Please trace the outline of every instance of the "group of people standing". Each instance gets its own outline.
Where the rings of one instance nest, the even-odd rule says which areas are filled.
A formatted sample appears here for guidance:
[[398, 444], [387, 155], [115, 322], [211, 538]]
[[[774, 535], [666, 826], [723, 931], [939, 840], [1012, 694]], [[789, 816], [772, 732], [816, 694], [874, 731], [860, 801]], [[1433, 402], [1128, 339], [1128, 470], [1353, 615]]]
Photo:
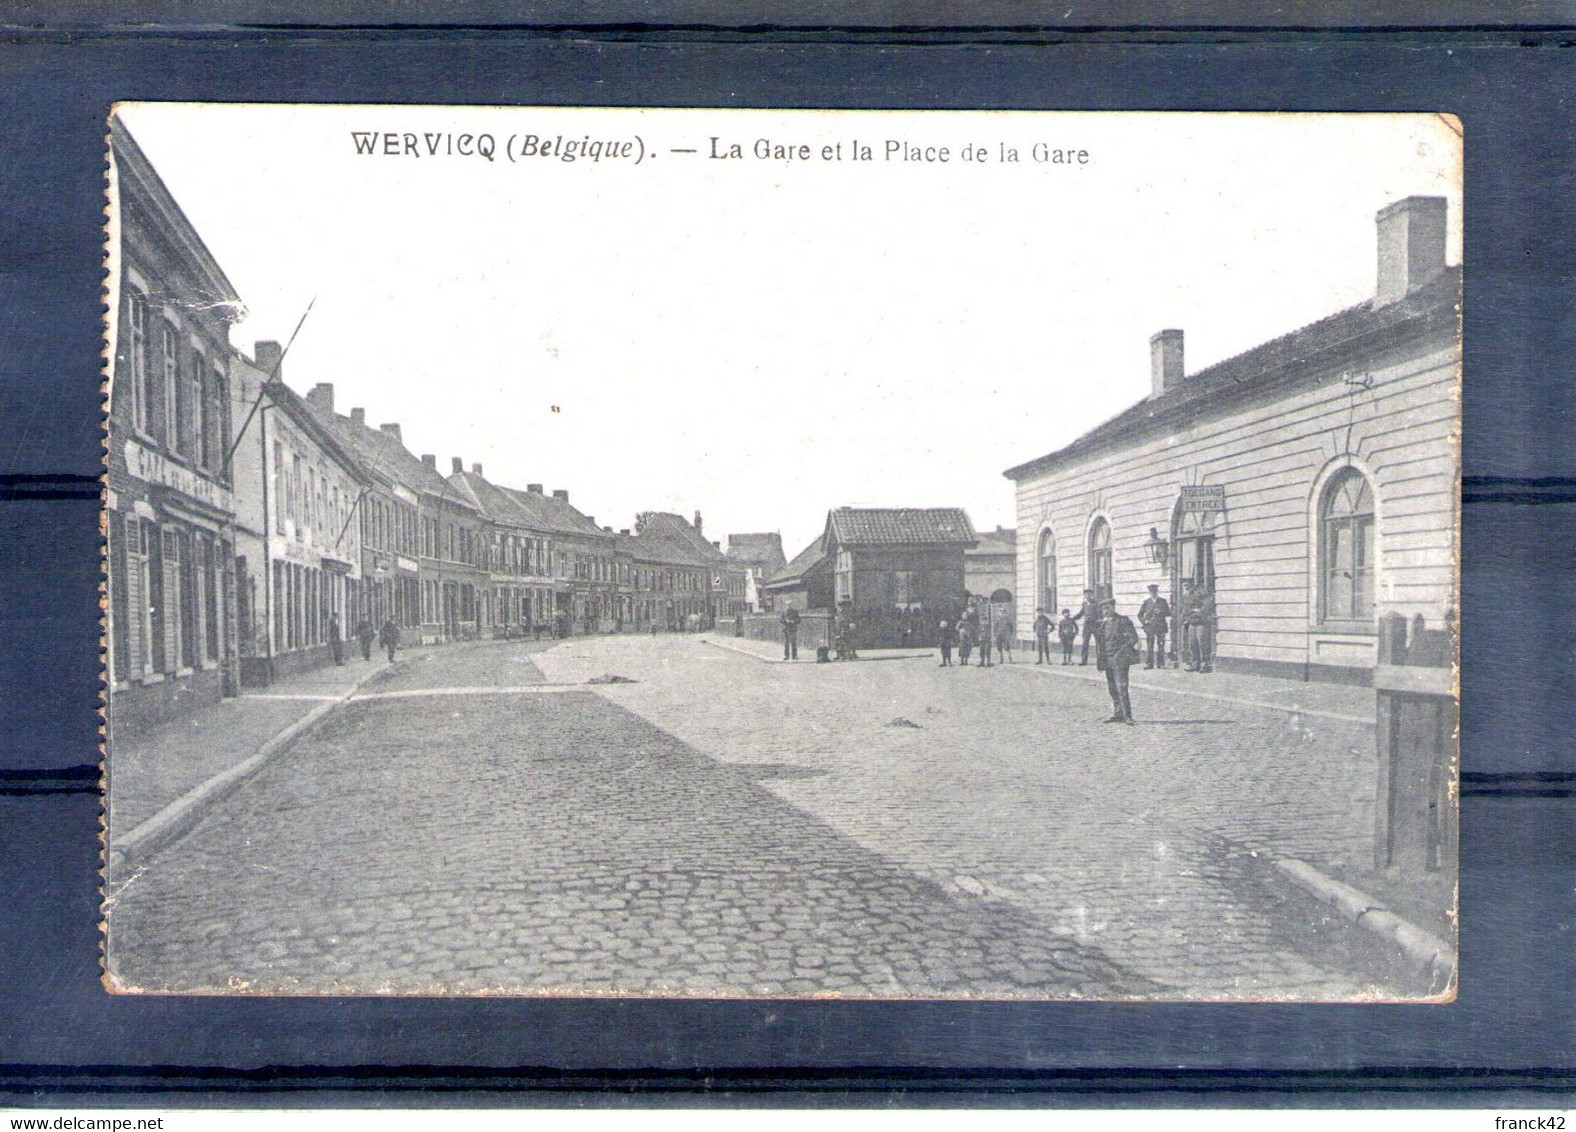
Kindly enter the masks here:
[[[1081, 665], [1088, 665], [1091, 640], [1095, 644], [1097, 669], [1105, 673], [1114, 713], [1106, 722], [1133, 723], [1129, 687], [1129, 669], [1140, 660], [1138, 629], [1130, 618], [1117, 613], [1114, 598], [1099, 599], [1094, 590], [1085, 590], [1082, 607], [1076, 615], [1066, 608], [1055, 623], [1044, 608], [1037, 609], [1033, 626], [1037, 645], [1037, 664], [1051, 664], [1050, 636], [1054, 627], [1061, 644], [1062, 664], [1070, 666], [1081, 629], [1082, 637]], [[1166, 668], [1168, 657], [1174, 666], [1186, 665], [1188, 671], [1206, 673], [1213, 671], [1216, 618], [1215, 596], [1208, 587], [1185, 580], [1179, 610], [1174, 613], [1168, 600], [1159, 594], [1159, 584], [1148, 585], [1149, 595], [1138, 611], [1138, 623], [1143, 629], [1144, 669]], [[1171, 635], [1175, 651], [1167, 653], [1167, 637]]]
[[938, 624], [942, 668], [953, 666], [953, 650], [956, 646], [961, 666], [968, 666], [972, 655], [978, 650], [978, 666], [991, 666], [991, 652], [994, 644], [998, 665], [1012, 661], [1014, 638], [1013, 618], [1008, 614], [992, 619], [988, 613], [982, 614], [983, 601], [967, 601], [962, 613], [954, 618], [943, 617]]
[[[389, 663], [393, 663], [400, 640], [400, 630], [392, 618], [387, 618], [380, 630], [374, 628], [369, 617], [362, 617], [355, 629], [355, 638], [359, 644], [364, 661], [370, 661], [372, 646], [375, 640], [386, 651]], [[328, 625], [328, 635], [335, 665], [343, 665], [345, 661], [341, 625], [338, 614], [331, 614]]]

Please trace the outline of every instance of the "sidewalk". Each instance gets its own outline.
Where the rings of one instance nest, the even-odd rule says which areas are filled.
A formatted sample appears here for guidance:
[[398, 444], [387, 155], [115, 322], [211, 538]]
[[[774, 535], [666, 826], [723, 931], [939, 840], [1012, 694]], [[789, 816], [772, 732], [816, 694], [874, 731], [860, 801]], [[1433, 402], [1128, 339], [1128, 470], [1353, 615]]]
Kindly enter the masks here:
[[146, 851], [182, 828], [181, 818], [202, 802], [237, 784], [263, 764], [269, 756], [370, 681], [432, 651], [419, 647], [401, 653], [392, 667], [377, 650], [371, 662], [363, 661], [353, 648], [343, 666], [330, 665], [286, 677], [267, 687], [216, 703], [131, 738], [117, 738], [108, 754], [110, 786], [106, 808], [108, 848], [116, 856]]
[[[1144, 670], [1141, 665], [1131, 669], [1130, 686], [1136, 691], [1167, 693], [1353, 723], [1374, 724], [1376, 695], [1371, 688], [1295, 681], [1276, 677], [1224, 672], [1200, 674], [1177, 669]], [[993, 666], [1003, 671], [1030, 673], [1042, 677], [1091, 680], [1104, 685], [1104, 676], [1093, 664], [1063, 666], [1059, 659], [1048, 665], [1035, 665], [1031, 652], [1019, 649], [1014, 663]], [[701, 636], [706, 643], [781, 664], [781, 643], [714, 635]], [[860, 650], [860, 659], [876, 660], [934, 658], [940, 655], [936, 650], [910, 649]], [[814, 649], [801, 649], [799, 664], [815, 662]]]

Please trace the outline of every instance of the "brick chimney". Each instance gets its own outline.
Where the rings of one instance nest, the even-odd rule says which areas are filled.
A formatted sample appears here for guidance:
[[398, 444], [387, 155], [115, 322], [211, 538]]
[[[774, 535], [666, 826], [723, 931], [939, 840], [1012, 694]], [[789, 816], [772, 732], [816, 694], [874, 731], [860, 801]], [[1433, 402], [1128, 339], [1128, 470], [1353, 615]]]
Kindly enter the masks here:
[[700, 533], [703, 529], [702, 518], [701, 512], [697, 511], [694, 512], [693, 525], [696, 531]]
[[464, 463], [461, 457], [451, 457], [452, 474], [461, 474], [464, 470]]
[[621, 536], [630, 536], [630, 529], [626, 528], [622, 528], [619, 532]]
[[356, 407], [351, 410], [350, 418], [353, 424], [364, 428], [366, 424], [365, 409], [360, 407]]
[[317, 383], [306, 395], [305, 399], [309, 405], [323, 415], [332, 417], [334, 410], [334, 386], [330, 383]]
[[555, 489], [552, 493], [552, 497], [557, 500], [566, 504], [569, 502], [569, 494], [567, 490], [563, 489]]
[[483, 477], [483, 465], [477, 461], [472, 464], [472, 474], [478, 477]]
[[397, 423], [385, 423], [380, 426], [381, 431], [392, 436], [398, 442], [403, 443], [402, 438], [401, 426]]
[[254, 352], [256, 367], [264, 373], [265, 377], [270, 376], [276, 379], [280, 378], [280, 366], [282, 361], [283, 349], [278, 341], [259, 341], [255, 343]]
[[1390, 204], [1377, 213], [1377, 287], [1373, 305], [1376, 309], [1396, 302], [1438, 277], [1445, 269], [1447, 203], [1444, 197], [1412, 196]]
[[1184, 332], [1179, 329], [1167, 329], [1158, 332], [1150, 338], [1151, 354], [1152, 384], [1151, 397], [1157, 397], [1180, 384], [1184, 379]]
[[533, 494], [543, 494], [544, 486], [540, 483], [527, 484], [527, 492]]
[[434, 470], [436, 469], [436, 458], [434, 454], [422, 454], [421, 459], [422, 463], [427, 467]]

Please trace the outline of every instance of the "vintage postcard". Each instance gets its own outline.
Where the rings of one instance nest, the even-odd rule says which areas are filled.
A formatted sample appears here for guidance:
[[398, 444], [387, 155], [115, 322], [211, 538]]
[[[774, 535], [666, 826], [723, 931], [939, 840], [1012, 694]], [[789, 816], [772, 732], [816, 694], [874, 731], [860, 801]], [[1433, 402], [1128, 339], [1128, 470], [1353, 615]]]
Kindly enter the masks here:
[[117, 993], [789, 997], [1251, 1001], [1449, 1001], [1456, 987], [1456, 617], [1459, 577], [1462, 129], [1449, 115], [1132, 114], [120, 104], [108, 124], [104, 984]]

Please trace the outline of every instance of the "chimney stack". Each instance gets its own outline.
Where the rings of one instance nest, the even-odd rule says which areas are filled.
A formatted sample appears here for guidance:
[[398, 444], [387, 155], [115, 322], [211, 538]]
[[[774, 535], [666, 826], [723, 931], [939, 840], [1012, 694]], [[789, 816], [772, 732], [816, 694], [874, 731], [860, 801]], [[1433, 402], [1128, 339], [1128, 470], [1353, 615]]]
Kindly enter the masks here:
[[310, 406], [324, 416], [332, 417], [334, 410], [334, 386], [330, 383], [317, 383], [307, 395], [305, 399]]
[[1377, 287], [1373, 307], [1382, 307], [1403, 299], [1411, 292], [1429, 283], [1445, 270], [1447, 201], [1442, 197], [1412, 196], [1392, 203], [1379, 211], [1376, 218], [1378, 262]]
[[527, 493], [542, 495], [544, 488], [542, 483], [532, 483], [527, 485]]
[[720, 540], [713, 540], [711, 545], [712, 545], [714, 549], [720, 550], [721, 548]]
[[478, 462], [474, 462], [472, 465], [472, 474], [478, 477], [483, 477], [483, 468], [482, 464]]
[[436, 469], [436, 459], [434, 454], [422, 454], [421, 459], [422, 463], [427, 467], [434, 470]]
[[693, 525], [696, 531], [700, 533], [703, 529], [702, 518], [701, 512], [697, 510], [694, 514], [693, 521]]
[[1179, 329], [1165, 329], [1151, 336], [1152, 397], [1157, 397], [1180, 384], [1185, 377], [1184, 358], [1184, 332]]
[[630, 536], [631, 531], [627, 528], [623, 528], [618, 532], [623, 536]]
[[563, 489], [556, 489], [551, 493], [554, 499], [564, 503], [568, 505], [569, 499], [569, 494], [567, 490]]
[[360, 407], [352, 408], [350, 416], [353, 424], [363, 427], [366, 425], [365, 409]]
[[254, 352], [256, 366], [266, 377], [279, 378], [283, 352], [281, 345], [276, 341], [259, 341], [255, 343]]
[[385, 423], [380, 426], [381, 431], [392, 436], [398, 442], [403, 443], [402, 438], [401, 426], [397, 423]]
[[594, 516], [587, 516], [587, 520], [591, 525], [596, 526], [596, 520]]
[[456, 456], [451, 458], [452, 473], [457, 475], [463, 473], [464, 469], [464, 463], [462, 458]]

